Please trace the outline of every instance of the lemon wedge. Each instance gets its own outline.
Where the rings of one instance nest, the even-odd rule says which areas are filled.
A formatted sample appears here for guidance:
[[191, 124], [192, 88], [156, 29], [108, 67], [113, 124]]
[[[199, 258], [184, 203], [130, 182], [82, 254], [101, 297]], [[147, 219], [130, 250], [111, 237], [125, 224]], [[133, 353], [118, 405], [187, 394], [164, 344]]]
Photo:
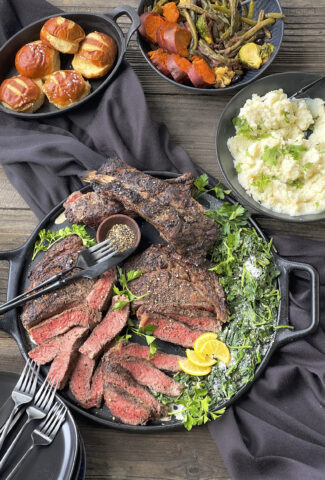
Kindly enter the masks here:
[[230, 359], [230, 352], [227, 346], [222, 342], [215, 338], [213, 339], [207, 340], [199, 345], [199, 348], [195, 351], [200, 355], [206, 355], [216, 359], [223, 362], [228, 366]]
[[190, 362], [199, 367], [209, 367], [213, 365], [218, 361], [206, 355], [202, 355], [197, 353], [193, 350], [187, 349], [186, 352], [187, 357]]
[[208, 332], [201, 335], [195, 340], [194, 345], [194, 351], [197, 353], [199, 353], [202, 343], [203, 345], [206, 341], [210, 340], [217, 339], [217, 335], [216, 333]]

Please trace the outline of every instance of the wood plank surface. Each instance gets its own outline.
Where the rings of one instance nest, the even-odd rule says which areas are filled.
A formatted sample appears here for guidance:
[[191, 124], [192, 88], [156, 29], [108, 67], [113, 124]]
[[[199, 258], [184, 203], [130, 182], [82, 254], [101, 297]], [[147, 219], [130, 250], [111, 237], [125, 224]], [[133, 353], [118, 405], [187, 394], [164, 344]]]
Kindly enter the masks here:
[[[142, 480], [230, 480], [219, 453], [208, 432], [207, 427], [198, 428], [189, 433], [182, 430], [173, 432], [146, 435], [130, 434], [105, 428], [76, 415], [77, 423], [85, 442], [87, 453], [87, 479], [96, 480]], [[216, 96], [192, 94], [171, 85], [153, 72], [142, 56], [134, 36], [130, 43], [126, 57], [138, 76], [144, 90], [152, 116], [157, 120], [166, 123], [173, 139], [186, 149], [194, 161], [220, 180], [224, 181], [217, 164], [214, 145], [216, 129], [221, 112], [232, 96], [223, 92]], [[325, 1], [283, 0], [282, 5], [286, 15], [284, 40], [278, 56], [266, 74], [292, 70], [314, 72], [325, 74]], [[16, 248], [24, 243], [37, 224], [37, 220], [24, 201], [6, 179], [4, 172], [0, 167], [0, 251]], [[325, 240], [325, 222], [312, 223], [306, 226], [295, 223], [285, 223], [259, 216], [257, 220], [262, 227], [273, 232], [301, 235], [320, 240]], [[51, 0], [51, 3], [67, 11], [84, 11], [104, 13], [124, 2], [116, 0]], [[0, 331], [0, 370], [20, 372], [24, 364], [15, 342], [4, 333]], [[0, 262], [0, 302], [5, 301], [7, 285], [8, 267], [7, 262]], [[119, 23], [123, 30], [127, 30], [129, 23], [124, 16]], [[128, 0], [128, 4], [136, 8], [138, 0]]]

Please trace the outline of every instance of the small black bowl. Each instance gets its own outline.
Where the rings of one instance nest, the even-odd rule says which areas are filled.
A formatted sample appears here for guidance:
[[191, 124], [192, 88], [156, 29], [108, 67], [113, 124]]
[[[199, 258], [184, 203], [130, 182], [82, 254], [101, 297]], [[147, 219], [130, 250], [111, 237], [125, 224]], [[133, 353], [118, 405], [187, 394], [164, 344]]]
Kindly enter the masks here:
[[[217, 128], [216, 139], [216, 147], [217, 159], [223, 174], [227, 180], [233, 191], [237, 194], [241, 201], [247, 204], [253, 209], [264, 215], [289, 222], [308, 222], [321, 220], [325, 220], [325, 212], [296, 216], [292, 216], [288, 214], [276, 212], [262, 205], [253, 199], [246, 191], [238, 181], [238, 175], [234, 167], [233, 158], [227, 146], [228, 139], [235, 134], [235, 129], [231, 120], [238, 115], [240, 109], [249, 98], [255, 93], [262, 96], [270, 91], [282, 88], [285, 93], [290, 96], [304, 86], [320, 78], [319, 74], [296, 72], [283, 73], [270, 75], [259, 80], [236, 94], [227, 105], [222, 114]], [[325, 82], [321, 82], [306, 93], [306, 96], [313, 98], [321, 98], [325, 99]]]
[[[139, 47], [144, 57], [152, 69], [163, 78], [171, 83], [188, 91], [194, 93], [221, 94], [225, 92], [234, 91], [247, 85], [257, 79], [271, 64], [275, 58], [282, 42], [284, 29], [284, 23], [282, 19], [278, 19], [274, 24], [268, 27], [272, 34], [272, 38], [267, 41], [275, 46], [274, 50], [269, 60], [264, 66], [257, 70], [246, 70], [240, 81], [239, 81], [224, 88], [199, 88], [189, 85], [177, 83], [172, 79], [167, 77], [156, 68], [148, 58], [147, 54], [151, 49], [147, 41], [144, 40], [138, 32], [137, 37]], [[278, 0], [257, 0], [256, 2], [254, 19], [260, 10], [264, 9], [266, 13], [271, 12], [277, 12], [282, 13], [282, 9]], [[144, 12], [144, 8], [153, 4], [153, 0], [140, 0], [137, 12], [138, 11], [139, 16]]]
[[[116, 61], [111, 71], [104, 76], [96, 79], [90, 79], [91, 91], [89, 95], [78, 102], [63, 109], [59, 109], [45, 99], [43, 106], [34, 113], [17, 112], [6, 108], [0, 104], [1, 111], [19, 117], [27, 119], [37, 119], [50, 117], [64, 114], [87, 103], [91, 98], [106, 87], [114, 77], [120, 66], [130, 38], [134, 32], [140, 25], [139, 17], [132, 7], [126, 6], [120, 6], [104, 15], [89, 13], [60, 13], [60, 15], [77, 23], [84, 29], [87, 34], [93, 31], [97, 31], [105, 33], [109, 35], [115, 40], [118, 50]], [[0, 50], [0, 83], [5, 79], [17, 75], [14, 63], [16, 53], [25, 44], [39, 39], [41, 29], [44, 23], [50, 18], [58, 15], [51, 15], [51, 16], [40, 19], [24, 28], [18, 32], [3, 45]], [[127, 15], [131, 21], [131, 23], [128, 33], [124, 36], [122, 31], [117, 23], [117, 19], [123, 15]], [[60, 53], [61, 65], [61, 69], [72, 70], [71, 63], [74, 56]]]

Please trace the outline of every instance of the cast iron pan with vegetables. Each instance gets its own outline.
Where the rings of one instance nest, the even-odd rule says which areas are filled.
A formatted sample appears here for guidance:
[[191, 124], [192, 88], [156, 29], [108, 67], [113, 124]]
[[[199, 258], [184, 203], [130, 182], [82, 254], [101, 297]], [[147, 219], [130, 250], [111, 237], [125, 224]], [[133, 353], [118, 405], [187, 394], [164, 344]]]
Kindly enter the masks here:
[[[228, 400], [216, 406], [215, 411], [232, 404], [247, 391], [250, 386], [255, 382], [264, 369], [277, 348], [287, 343], [304, 337], [312, 333], [317, 329], [319, 322], [319, 281], [317, 272], [311, 265], [287, 261], [273, 253], [274, 262], [280, 273], [277, 281], [281, 298], [276, 319], [277, 329], [273, 338], [269, 345], [261, 362], [253, 373], [252, 378]], [[49, 213], [36, 228], [26, 243], [21, 247], [12, 251], [0, 252], [0, 260], [5, 260], [9, 262], [9, 275], [7, 299], [11, 299], [24, 291], [28, 283], [28, 273], [39, 260], [39, 256], [32, 262], [32, 256], [35, 242], [41, 229], [59, 229], [69, 224], [55, 225], [55, 220], [63, 211], [63, 201]], [[301, 270], [303, 275], [310, 275], [311, 295], [311, 322], [306, 328], [297, 331], [282, 327], [291, 322], [288, 318], [289, 286], [290, 273], [294, 270]], [[172, 417], [170, 421], [157, 420], [145, 426], [132, 426], [123, 424], [113, 418], [106, 406], [98, 409], [85, 410], [78, 406], [70, 391], [66, 388], [58, 393], [66, 403], [81, 414], [101, 424], [122, 430], [147, 432], [167, 430], [182, 426], [182, 421]], [[14, 338], [24, 358], [28, 359], [28, 353], [32, 345], [27, 333], [20, 321], [19, 316], [20, 312], [16, 310], [10, 310], [0, 321], [0, 329], [6, 332]], [[161, 242], [159, 235], [153, 227], [143, 220], [139, 219], [142, 237], [139, 249], [144, 249], [151, 244]], [[205, 194], [200, 197], [200, 203], [207, 209], [218, 209], [223, 205], [225, 200], [220, 200], [209, 194]], [[184, 354], [182, 347], [172, 345], [168, 343], [157, 341], [158, 346], [167, 353]], [[265, 240], [264, 235], [254, 220], [249, 219], [249, 228], [255, 228], [257, 236]], [[146, 172], [160, 178], [171, 178], [178, 175], [166, 172]], [[46, 368], [42, 366], [42, 375], [46, 375]], [[231, 204], [235, 203], [230, 198], [226, 198]], [[89, 191], [88, 186], [83, 190]]]

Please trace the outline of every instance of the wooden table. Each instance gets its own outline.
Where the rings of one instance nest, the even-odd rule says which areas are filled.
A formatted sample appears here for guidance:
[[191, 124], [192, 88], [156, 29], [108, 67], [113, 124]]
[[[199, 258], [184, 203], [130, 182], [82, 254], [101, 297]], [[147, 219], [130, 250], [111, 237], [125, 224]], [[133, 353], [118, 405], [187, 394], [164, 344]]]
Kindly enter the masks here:
[[[76, 419], [86, 445], [87, 455], [87, 479], [98, 480], [110, 479], [169, 480], [203, 480], [230, 479], [217, 449], [209, 434], [207, 427], [196, 428], [191, 432], [182, 431], [169, 433], [143, 435], [123, 433], [96, 425], [77, 415]], [[216, 177], [223, 180], [216, 161], [214, 142], [218, 119], [225, 105], [231, 98], [230, 94], [211, 96], [189, 94], [165, 81], [153, 72], [144, 60], [134, 37], [130, 44], [126, 57], [136, 72], [144, 89], [153, 118], [166, 123], [173, 139], [187, 150], [194, 161]], [[314, 1], [310, 0], [283, 0], [282, 4], [286, 15], [284, 40], [277, 58], [268, 71], [272, 73], [288, 71], [305, 71], [325, 74], [325, 0]], [[0, 251], [21, 246], [37, 224], [36, 217], [9, 183], [0, 168]], [[325, 239], [325, 222], [304, 226], [293, 223], [287, 224], [258, 216], [260, 225], [282, 233], [303, 235], [316, 239]], [[20, 372], [24, 364], [15, 342], [0, 331], [0, 370]], [[88, 11], [105, 13], [122, 2], [113, 0], [50, 0], [53, 4], [67, 11]], [[5, 301], [8, 273], [7, 264], [0, 262], [0, 302]], [[124, 16], [121, 20], [121, 28], [127, 28], [127, 21]], [[137, 0], [129, 0], [125, 2], [137, 7]]]

